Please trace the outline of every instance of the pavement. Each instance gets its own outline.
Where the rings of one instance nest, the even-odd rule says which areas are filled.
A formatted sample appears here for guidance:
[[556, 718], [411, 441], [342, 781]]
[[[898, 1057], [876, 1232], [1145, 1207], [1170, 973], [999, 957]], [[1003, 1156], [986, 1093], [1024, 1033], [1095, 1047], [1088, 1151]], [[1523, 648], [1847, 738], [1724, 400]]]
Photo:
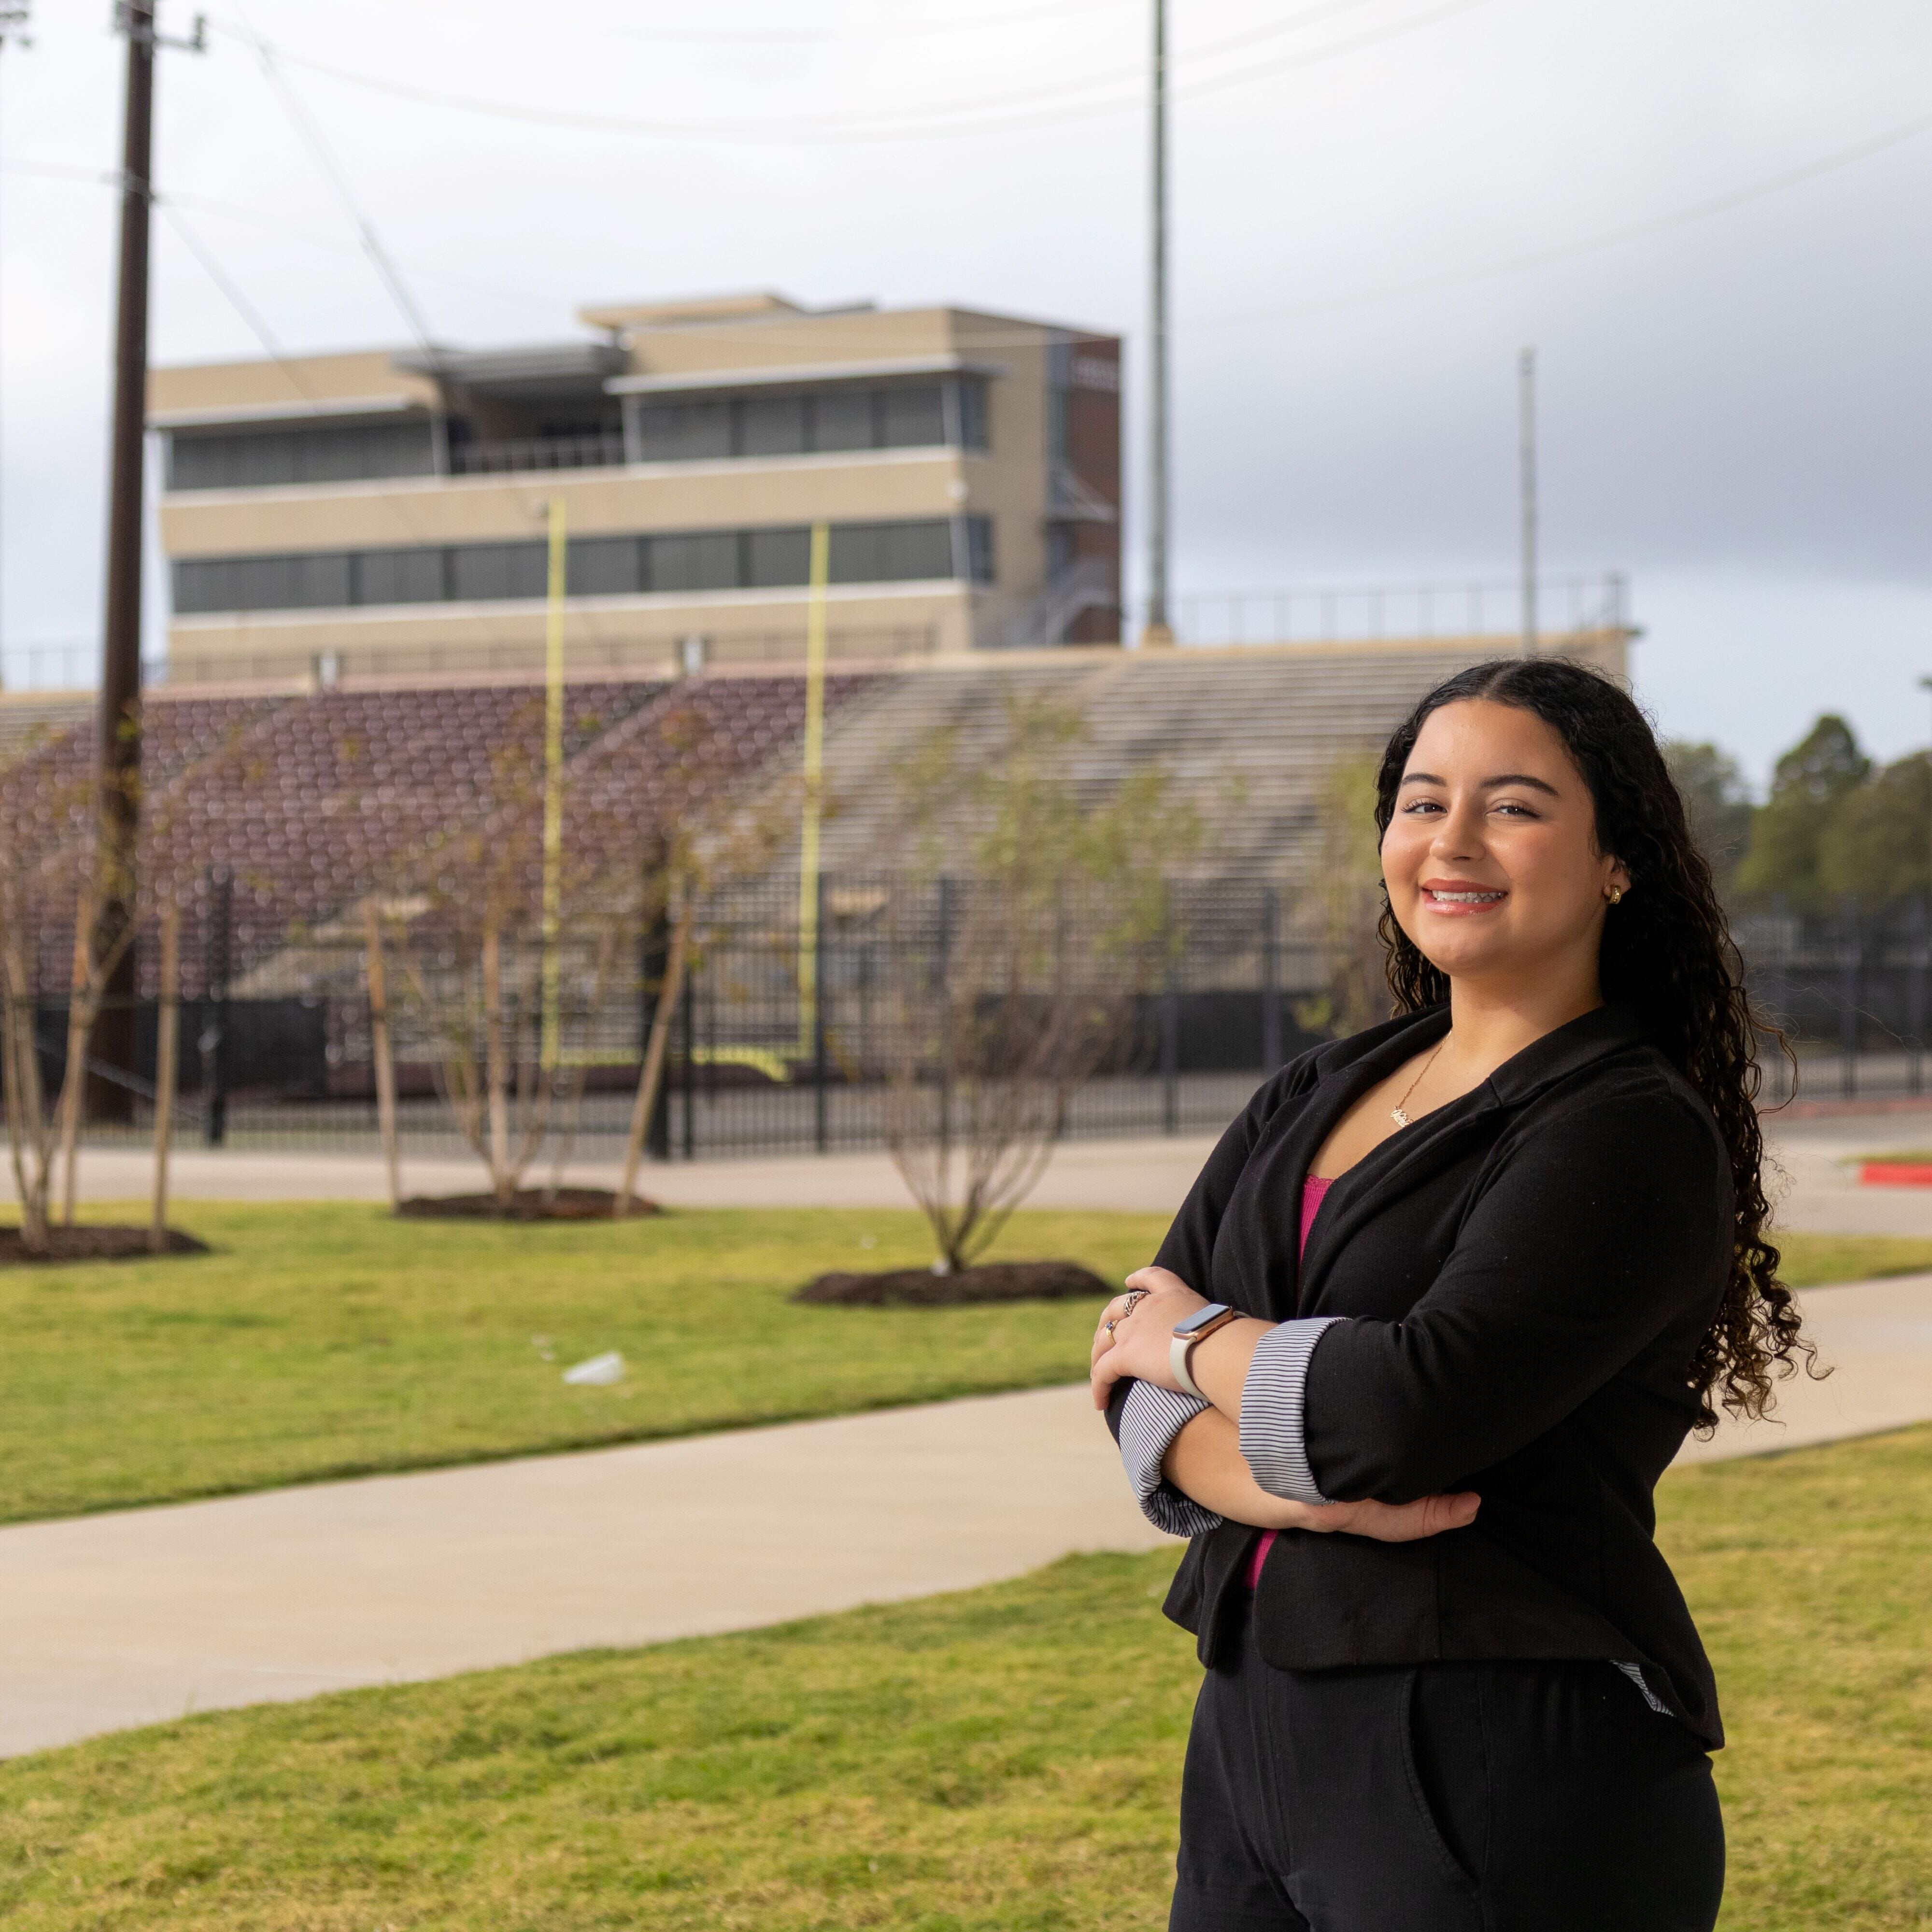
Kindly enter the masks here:
[[[995, 1581], [1075, 1550], [1144, 1549], [1162, 1543], [1128, 1501], [1111, 1442], [1079, 1385], [623, 1448], [350, 1482], [0, 1529], [0, 1754], [18, 1754], [208, 1708], [293, 1699], [355, 1685], [415, 1681], [596, 1645], [627, 1646], [740, 1628]], [[1688, 1445], [1684, 1461], [1762, 1454], [1932, 1419], [1932, 1274], [1808, 1292], [1804, 1316], [1835, 1372], [1780, 1385], [1779, 1422], [1721, 1429], [1712, 1444]], [[1776, 1156], [1789, 1177], [1781, 1222], [1826, 1232], [1932, 1234], [1932, 1195], [1858, 1189], [1844, 1154], [1932, 1141], [1931, 1109], [1921, 1119], [1810, 1120], [1774, 1130]], [[648, 1190], [674, 1204], [877, 1204], [904, 1200], [890, 1162], [873, 1154], [676, 1164], [649, 1171]], [[1040, 1205], [1171, 1208], [1183, 1196], [1210, 1143], [1198, 1138], [1069, 1144], [1034, 1197]], [[180, 1157], [180, 1193], [202, 1198], [381, 1198], [380, 1168], [356, 1156], [223, 1153]], [[94, 1150], [82, 1169], [97, 1198], [139, 1196], [146, 1184], [140, 1156]], [[411, 1190], [475, 1184], [469, 1166], [411, 1164]]]
[[[1790, 1120], [1769, 1115], [1765, 1122], [1779, 1223], [1808, 1232], [1932, 1235], [1932, 1190], [1861, 1188], [1854, 1156], [1892, 1148], [1932, 1146], [1932, 1103], [1918, 1109]], [[706, 1208], [745, 1206], [907, 1207], [910, 1199], [888, 1156], [867, 1151], [650, 1163], [642, 1170], [640, 1189], [668, 1205]], [[1215, 1141], [1214, 1135], [1070, 1141], [1059, 1146], [1029, 1204], [1040, 1207], [1172, 1212], [1180, 1203]], [[178, 1200], [383, 1199], [387, 1189], [382, 1162], [375, 1154], [314, 1150], [272, 1151], [177, 1148], [170, 1158], [171, 1191]], [[146, 1201], [152, 1172], [148, 1154], [140, 1149], [94, 1148], [83, 1150], [80, 1192], [90, 1201]], [[482, 1184], [481, 1166], [472, 1160], [443, 1154], [406, 1156], [402, 1174], [406, 1194], [472, 1192]], [[568, 1178], [580, 1184], [614, 1186], [619, 1175], [615, 1160], [575, 1162]], [[11, 1173], [0, 1162], [0, 1203], [13, 1199]]]
[[[671, 1207], [910, 1207], [911, 1199], [887, 1155], [871, 1151], [646, 1163], [638, 1183], [640, 1191]], [[1214, 1135], [1066, 1142], [1028, 1202], [1030, 1206], [1172, 1212], [1181, 1202], [1215, 1142]], [[382, 1200], [386, 1198], [386, 1171], [376, 1154], [310, 1150], [273, 1151], [177, 1148], [170, 1158], [170, 1193], [176, 1200]], [[152, 1158], [144, 1150], [89, 1148], [82, 1152], [80, 1192], [86, 1201], [146, 1201], [152, 1184]], [[406, 1156], [402, 1165], [405, 1195], [474, 1192], [485, 1184], [481, 1165], [471, 1159]], [[614, 1186], [620, 1174], [616, 1160], [575, 1162], [567, 1176], [573, 1184]], [[0, 1162], [0, 1204], [15, 1198], [11, 1172]]]

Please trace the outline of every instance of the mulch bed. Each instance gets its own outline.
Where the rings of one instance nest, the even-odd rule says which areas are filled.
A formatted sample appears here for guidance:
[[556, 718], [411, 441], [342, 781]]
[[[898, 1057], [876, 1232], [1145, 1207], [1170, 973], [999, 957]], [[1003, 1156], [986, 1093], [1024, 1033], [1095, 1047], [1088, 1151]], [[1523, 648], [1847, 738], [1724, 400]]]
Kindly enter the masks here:
[[[0, 1228], [0, 1266], [155, 1258], [148, 1226], [91, 1224], [67, 1228], [50, 1228], [50, 1252], [34, 1252], [26, 1248], [18, 1226]], [[203, 1254], [212, 1252], [206, 1244], [179, 1230], [166, 1230], [161, 1254]]]
[[[549, 1221], [577, 1222], [611, 1219], [616, 1197], [614, 1190], [566, 1186], [558, 1190], [554, 1198], [541, 1189], [519, 1190], [508, 1208], [500, 1208], [493, 1194], [482, 1192], [436, 1197], [413, 1197], [403, 1201], [394, 1211], [400, 1217], [430, 1219], [502, 1219], [526, 1222]], [[654, 1216], [663, 1211], [656, 1202], [633, 1194], [628, 1213], [630, 1216]]]
[[794, 1302], [850, 1306], [943, 1306], [1046, 1299], [1080, 1299], [1104, 1302], [1114, 1291], [1104, 1281], [1085, 1268], [1066, 1261], [982, 1264], [951, 1274], [936, 1275], [928, 1269], [903, 1269], [866, 1274], [825, 1273], [794, 1292]]

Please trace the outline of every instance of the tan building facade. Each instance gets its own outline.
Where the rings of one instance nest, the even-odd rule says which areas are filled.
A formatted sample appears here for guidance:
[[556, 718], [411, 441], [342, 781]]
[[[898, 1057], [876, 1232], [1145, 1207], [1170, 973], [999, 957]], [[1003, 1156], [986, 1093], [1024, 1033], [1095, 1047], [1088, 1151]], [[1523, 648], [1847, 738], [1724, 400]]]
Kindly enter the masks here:
[[542, 660], [549, 503], [561, 500], [568, 531], [567, 650], [572, 667], [686, 668], [796, 659], [805, 652], [811, 526], [829, 525], [828, 650], [842, 662], [1118, 640], [1120, 635], [1120, 342], [1103, 334], [953, 309], [805, 310], [772, 296], [583, 309], [580, 340], [502, 351], [348, 354], [155, 370], [150, 381], [150, 424], [164, 438], [167, 480], [160, 518], [171, 584], [170, 681], [530, 669]]

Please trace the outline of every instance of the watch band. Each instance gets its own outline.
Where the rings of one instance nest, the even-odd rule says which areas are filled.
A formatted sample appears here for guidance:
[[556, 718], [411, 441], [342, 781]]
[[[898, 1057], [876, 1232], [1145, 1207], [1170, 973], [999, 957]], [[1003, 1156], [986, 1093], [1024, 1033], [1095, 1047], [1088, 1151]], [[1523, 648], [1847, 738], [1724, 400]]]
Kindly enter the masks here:
[[1193, 1378], [1189, 1363], [1192, 1351], [1199, 1342], [1238, 1317], [1238, 1312], [1232, 1308], [1224, 1308], [1210, 1320], [1184, 1332], [1177, 1330], [1170, 1342], [1170, 1369], [1182, 1391], [1200, 1400], [1209, 1400]]

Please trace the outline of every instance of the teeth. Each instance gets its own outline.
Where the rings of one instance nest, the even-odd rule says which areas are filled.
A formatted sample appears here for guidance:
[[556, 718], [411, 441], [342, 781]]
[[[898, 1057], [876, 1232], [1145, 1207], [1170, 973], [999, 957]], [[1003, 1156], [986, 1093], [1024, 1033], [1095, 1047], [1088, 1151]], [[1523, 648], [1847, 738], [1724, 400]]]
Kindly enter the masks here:
[[1500, 892], [1455, 892], [1431, 891], [1429, 896], [1438, 902], [1473, 904], [1493, 902], [1503, 896]]

